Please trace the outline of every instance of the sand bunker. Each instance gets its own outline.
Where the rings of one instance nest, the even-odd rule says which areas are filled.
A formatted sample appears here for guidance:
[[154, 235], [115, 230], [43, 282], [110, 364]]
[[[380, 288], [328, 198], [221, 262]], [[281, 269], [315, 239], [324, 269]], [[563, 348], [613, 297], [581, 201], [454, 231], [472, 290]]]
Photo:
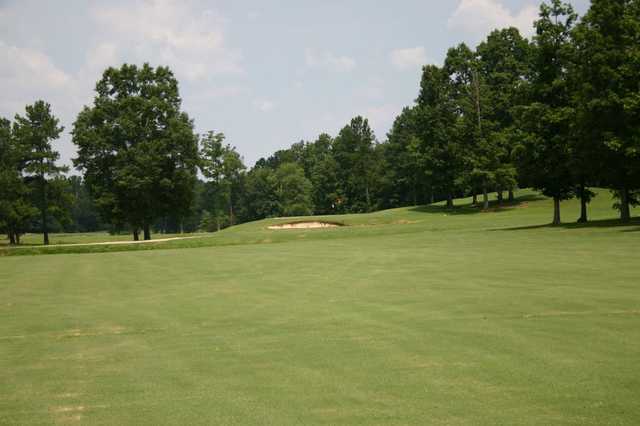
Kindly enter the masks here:
[[312, 221], [308, 221], [306, 222], [299, 222], [289, 223], [278, 225], [273, 225], [268, 227], [268, 229], [273, 230], [301, 229], [310, 229], [333, 228], [344, 226], [341, 224], [328, 222]]

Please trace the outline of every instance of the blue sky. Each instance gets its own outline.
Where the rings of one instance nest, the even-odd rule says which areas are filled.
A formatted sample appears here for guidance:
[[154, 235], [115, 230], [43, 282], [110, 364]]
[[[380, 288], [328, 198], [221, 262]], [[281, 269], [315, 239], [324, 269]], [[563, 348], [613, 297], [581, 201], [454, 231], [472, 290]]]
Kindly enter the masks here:
[[[312, 140], [323, 131], [333, 135], [355, 115], [367, 116], [379, 140], [383, 140], [396, 115], [417, 96], [421, 64], [442, 62], [447, 48], [464, 41], [474, 47], [493, 28], [515, 26], [528, 36], [540, 2], [529, 0], [487, 0], [313, 1], [309, 0], [231, 1], [58, 1], [0, 0], [0, 116], [11, 118], [37, 99], [48, 100], [68, 131], [81, 107], [93, 101], [92, 89], [106, 66], [126, 63], [170, 65], [179, 80], [184, 109], [194, 119], [197, 131], [223, 131], [251, 166], [257, 159], [302, 139]], [[75, 153], [67, 131], [56, 145], [66, 164]], [[581, 15], [588, 8], [588, 0], [574, 0], [573, 5]]]

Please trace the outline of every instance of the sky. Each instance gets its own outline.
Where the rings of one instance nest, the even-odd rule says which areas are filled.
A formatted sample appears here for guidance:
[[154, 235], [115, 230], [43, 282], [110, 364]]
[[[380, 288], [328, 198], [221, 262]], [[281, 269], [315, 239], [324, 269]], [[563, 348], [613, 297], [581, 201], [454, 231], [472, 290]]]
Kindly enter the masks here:
[[[179, 82], [183, 110], [194, 120], [197, 132], [222, 131], [227, 137], [227, 142], [235, 146], [250, 167], [257, 160], [301, 140], [313, 141], [322, 131], [334, 135], [357, 114], [367, 117], [379, 141], [383, 141], [397, 114], [417, 97], [421, 66], [442, 63], [448, 48], [464, 42], [474, 47], [493, 29], [514, 26], [530, 37], [540, 2], [533, 0], [404, 0], [390, 1], [352, 0], [224, 0], [216, 1], [194, 0], [64, 1], [0, 0], [0, 116], [11, 119], [38, 98], [48, 102], [66, 130], [54, 146], [61, 152], [61, 162], [70, 165], [75, 152], [69, 133], [80, 108], [93, 102], [95, 85], [105, 68], [128, 63], [170, 66]], [[574, 7], [581, 15], [588, 8], [589, 0], [573, 0]]]

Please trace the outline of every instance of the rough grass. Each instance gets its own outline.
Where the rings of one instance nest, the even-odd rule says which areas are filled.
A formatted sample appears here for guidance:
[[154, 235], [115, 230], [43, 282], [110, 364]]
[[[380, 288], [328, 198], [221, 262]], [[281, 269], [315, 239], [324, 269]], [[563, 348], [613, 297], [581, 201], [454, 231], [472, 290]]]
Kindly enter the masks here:
[[[540, 424], [639, 424], [640, 365], [640, 223], [619, 227], [607, 196], [602, 192], [591, 207], [595, 222], [587, 226], [548, 227], [551, 203], [526, 194], [520, 205], [486, 214], [466, 206], [450, 212], [438, 206], [394, 210], [367, 215], [332, 218], [352, 226], [319, 230], [267, 231], [273, 220], [243, 225], [203, 239], [168, 242], [161, 247], [203, 247], [177, 250], [148, 250], [110, 253], [7, 257], [0, 259], [0, 424]], [[566, 221], [577, 218], [577, 204], [564, 203], [563, 212]]]

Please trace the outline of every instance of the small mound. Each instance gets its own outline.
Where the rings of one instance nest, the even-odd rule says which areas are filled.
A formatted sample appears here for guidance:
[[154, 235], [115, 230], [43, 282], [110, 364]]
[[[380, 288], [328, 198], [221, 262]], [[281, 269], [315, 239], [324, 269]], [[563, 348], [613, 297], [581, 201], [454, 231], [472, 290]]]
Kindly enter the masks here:
[[273, 230], [301, 229], [310, 229], [333, 228], [343, 226], [343, 224], [333, 222], [311, 221], [305, 221], [303, 222], [297, 222], [275, 225], [269, 226], [268, 229]]

